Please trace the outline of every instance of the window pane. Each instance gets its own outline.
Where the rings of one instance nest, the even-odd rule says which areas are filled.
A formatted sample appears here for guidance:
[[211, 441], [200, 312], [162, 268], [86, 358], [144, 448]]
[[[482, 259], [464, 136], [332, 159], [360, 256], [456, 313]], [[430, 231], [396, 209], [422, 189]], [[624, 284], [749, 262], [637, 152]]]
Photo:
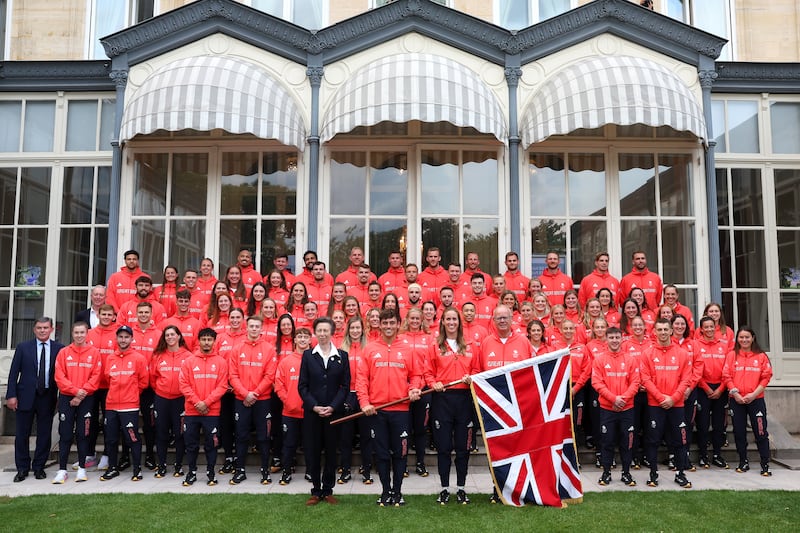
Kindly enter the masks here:
[[[62, 228], [60, 238], [60, 245], [62, 252], [59, 257], [58, 270], [58, 286], [89, 286], [89, 265], [91, 234], [91, 228]], [[105, 253], [105, 249], [101, 253]]]
[[778, 246], [778, 252], [780, 279], [780, 287], [786, 289], [800, 289], [800, 231], [793, 231], [781, 230], [777, 232]]
[[370, 183], [370, 215], [405, 215], [407, 211], [407, 171], [408, 165], [406, 153], [395, 153], [377, 152], [371, 154]]
[[532, 231], [532, 253], [544, 256], [549, 250], [557, 250], [562, 257], [566, 255], [566, 222], [558, 220], [548, 219], [534, 219], [531, 221]]
[[72, 325], [78, 312], [86, 308], [88, 304], [88, 290], [59, 290], [57, 294], [56, 312], [55, 321], [55, 339], [65, 344], [72, 342], [71, 333]]
[[655, 237], [657, 234], [657, 222], [645, 220], [623, 220], [621, 224], [622, 262], [623, 268], [622, 272], [627, 274], [633, 252], [641, 250], [645, 252], [647, 259], [648, 269], [654, 272], [658, 272], [659, 268], [658, 257], [658, 244]]
[[19, 208], [19, 223], [24, 224], [47, 224], [49, 220], [49, 209], [50, 179], [51, 169], [40, 167], [38, 168], [23, 168], [21, 171], [21, 194]]
[[9, 339], [8, 332], [8, 320], [11, 315], [9, 306], [10, 294], [7, 290], [0, 292], [0, 349], [9, 349], [8, 343]]
[[97, 195], [95, 215], [95, 222], [99, 224], [108, 224], [109, 220], [110, 198], [111, 167], [98, 167], [97, 191]]
[[320, 29], [323, 25], [322, 0], [294, 0], [293, 5], [292, 22], [307, 29]]
[[292, 215], [296, 213], [297, 193], [297, 153], [264, 153], [263, 158], [262, 214], [271, 215], [279, 214]]
[[459, 212], [458, 175], [458, 151], [451, 151], [440, 150], [436, 151], [422, 151], [421, 201], [423, 214], [455, 214]]
[[171, 191], [172, 204], [171, 214], [181, 216], [206, 214], [207, 187], [208, 181], [208, 155], [204, 153], [191, 153], [189, 154], [173, 154], [173, 160], [172, 193]]
[[199, 265], [201, 260], [205, 255], [206, 224], [205, 220], [199, 219], [197, 220], [172, 220], [170, 223], [170, 237], [168, 263], [178, 266], [179, 270], [189, 265]]
[[539, 22], [553, 17], [565, 12], [570, 9], [570, 0], [538, 0], [539, 8]]
[[496, 152], [464, 151], [462, 155], [463, 167], [462, 173], [463, 179], [463, 214], [486, 215], [498, 215], [498, 188]]
[[569, 154], [569, 204], [570, 214], [574, 216], [604, 216], [606, 212], [606, 204], [604, 158], [604, 154]]
[[734, 224], [738, 226], [746, 225], [750, 226], [754, 225], [759, 226], [764, 224], [763, 213], [763, 204], [761, 180], [761, 173], [759, 169], [731, 169], [731, 176], [732, 196], [735, 200], [733, 214]]
[[[463, 233], [463, 249], [464, 253], [471, 251], [477, 252], [486, 271], [494, 271], [498, 262], [498, 224], [496, 219], [483, 219], [465, 218], [463, 221], [464, 226]], [[459, 256], [455, 255], [449, 259], [459, 261]]]
[[422, 220], [422, 231], [423, 251], [427, 251], [430, 247], [439, 247], [443, 265], [459, 257], [459, 250], [458, 246], [459, 238], [459, 225], [457, 219], [441, 218], [430, 218]]
[[68, 104], [66, 143], [66, 151], [93, 151], [96, 149], [97, 125], [97, 101], [86, 101], [70, 100]]
[[93, 277], [91, 285], [104, 284], [107, 279], [107, 262], [108, 238], [108, 228], [97, 227], [95, 229], [94, 246]]
[[17, 180], [17, 168], [0, 168], [0, 224], [5, 225], [12, 225], [15, 221], [15, 212]]
[[[728, 37], [728, 14], [726, 8], [726, 4], [729, 0], [704, 0], [692, 2], [693, 13], [693, 17], [692, 21], [693, 25], [705, 31], [724, 38]], [[730, 60], [730, 42], [723, 49], [720, 60]]]
[[165, 263], [164, 258], [165, 224], [165, 220], [134, 220], [131, 225], [131, 242], [132, 248], [138, 250], [140, 254], [140, 264], [143, 271], [152, 275], [161, 272]]
[[736, 302], [738, 317], [738, 322], [734, 325], [729, 326], [736, 331], [740, 326], [749, 325], [756, 333], [758, 342], [762, 349], [766, 351], [770, 351], [770, 343], [768, 319], [769, 316], [768, 311], [767, 293], [763, 292], [738, 292], [736, 295]]
[[99, 39], [117, 31], [124, 27], [126, 14], [124, 9], [119, 8], [119, 0], [95, 0], [96, 4], [95, 17], [95, 32], [90, 45], [93, 51], [93, 59], [104, 59], [107, 57]]
[[497, 24], [507, 29], [516, 30], [526, 27], [530, 24], [531, 17], [529, 3], [527, 0], [499, 0], [499, 19]]
[[23, 152], [48, 152], [53, 150], [55, 111], [55, 103], [52, 101], [28, 101], [26, 104], [24, 124]]
[[[22, 104], [18, 101], [7, 101], [5, 102], [0, 102], [0, 124], [4, 124], [0, 131], [0, 152], [19, 152], [20, 128], [22, 112]], [[0, 348], [4, 345], [0, 343]]]
[[15, 287], [40, 287], [44, 285], [45, 281], [47, 239], [48, 233], [47, 228], [21, 228], [18, 230], [17, 247], [16, 268], [15, 272], [16, 276]]
[[725, 131], [726, 127], [725, 122], [725, 101], [719, 100], [712, 100], [711, 107], [713, 131], [713, 139], [716, 143], [715, 151], [721, 153], [727, 152], [727, 147], [725, 141]]
[[582, 278], [594, 269], [594, 257], [599, 251], [608, 249], [606, 221], [576, 221], [570, 224], [570, 236], [571, 242], [570, 251], [572, 263], [572, 279], [578, 285]]
[[252, 7], [260, 10], [272, 15], [276, 16], [281, 17], [283, 13], [283, 4], [284, 0], [252, 0]]
[[772, 149], [774, 153], [779, 153], [786, 154], [791, 153], [795, 154], [800, 153], [800, 104], [796, 103], [782, 102], [775, 102], [770, 105], [772, 140]]
[[[12, 255], [9, 253], [0, 254], [0, 286], [4, 287], [8, 287], [14, 283], [12, 276]], [[0, 249], [9, 251], [13, 249], [13, 244], [14, 230], [10, 228], [5, 229], [0, 229]]]
[[736, 273], [737, 287], [751, 287], [766, 288], [766, 271], [764, 242], [766, 237], [764, 231], [742, 231], [738, 230], [733, 232], [736, 258]]
[[99, 141], [98, 149], [102, 151], [110, 150], [112, 149], [111, 140], [115, 137], [114, 124], [116, 100], [112, 98], [110, 99], [103, 99], [101, 106], [101, 117]]
[[778, 226], [800, 226], [800, 170], [796, 169], [774, 169], [775, 191], [776, 213], [776, 222]]
[[332, 219], [330, 230], [330, 246], [328, 267], [328, 271], [335, 274], [342, 272], [346, 269], [349, 264], [348, 258], [350, 249], [357, 246], [364, 248], [365, 223], [363, 219]]
[[92, 207], [94, 172], [94, 167], [66, 167], [64, 173], [64, 181], [62, 201], [62, 224], [88, 224], [92, 222]]
[[783, 351], [800, 352], [800, 293], [781, 293], [781, 316], [783, 347]]
[[369, 246], [369, 252], [368, 263], [373, 271], [377, 276], [387, 271], [387, 259], [391, 251], [400, 250], [402, 249], [401, 243], [407, 243], [407, 226], [404, 220], [380, 219], [370, 221]]
[[286, 253], [290, 258], [294, 255], [296, 248], [296, 222], [293, 218], [286, 220], [262, 220], [261, 237], [261, 257], [260, 268], [262, 272], [268, 272], [273, 266], [273, 260], [277, 253]]
[[367, 185], [366, 180], [366, 154], [355, 152], [337, 152], [332, 155], [331, 164], [331, 214], [364, 215]]
[[730, 144], [730, 152], [737, 153], [759, 153], [758, 119], [758, 111], [757, 102], [745, 101], [737, 101], [729, 100], [727, 104], [728, 110], [728, 133]]
[[692, 156], [688, 154], [660, 154], [659, 159], [659, 188], [661, 216], [693, 216], [693, 192], [691, 174]]
[[249, 153], [223, 153], [222, 160], [221, 215], [228, 215], [252, 214], [256, 212], [258, 184], [258, 171], [259, 157], [258, 153], [251, 152]]
[[563, 154], [531, 154], [529, 170], [530, 176], [530, 196], [531, 214], [537, 216], [561, 216], [566, 215], [566, 182], [564, 178], [564, 170], [565, 166]]
[[256, 250], [256, 220], [220, 220], [219, 259], [220, 266], [219, 269], [220, 277], [224, 276], [227, 265], [232, 264], [235, 260], [241, 247], [246, 247], [252, 250]]
[[718, 210], [718, 224], [721, 226], [726, 226], [730, 225], [728, 198], [728, 191], [727, 187], [728, 183], [728, 170], [723, 168], [716, 168], [716, 175], [717, 202]]
[[686, 18], [686, 14], [684, 8], [684, 0], [666, 0], [667, 15], [677, 20], [684, 22], [689, 22]]
[[656, 216], [655, 198], [654, 160], [652, 154], [619, 154], [619, 163], [620, 212], [622, 216]]
[[13, 297], [14, 303], [12, 331], [11, 348], [15, 348], [17, 344], [30, 339], [36, 319], [40, 317], [44, 314], [44, 297], [42, 291], [36, 290], [29, 291], [15, 291]]
[[696, 262], [695, 229], [695, 221], [661, 221], [662, 239], [662, 259], [663, 269], [662, 278], [665, 283], [684, 284], [693, 284], [697, 282], [696, 274], [697, 266]]
[[166, 189], [168, 154], [136, 154], [134, 165], [134, 196], [133, 215], [166, 215]]

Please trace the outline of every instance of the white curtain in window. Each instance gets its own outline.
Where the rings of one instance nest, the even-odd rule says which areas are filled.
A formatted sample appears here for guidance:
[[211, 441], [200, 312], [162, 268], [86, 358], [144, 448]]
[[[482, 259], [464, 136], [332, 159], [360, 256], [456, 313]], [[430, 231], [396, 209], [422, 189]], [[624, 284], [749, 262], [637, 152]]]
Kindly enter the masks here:
[[322, 0], [294, 0], [292, 19], [293, 23], [309, 29], [320, 29], [323, 24], [323, 9]]
[[124, 28], [126, 18], [127, 2], [120, 0], [95, 0], [94, 4], [94, 30], [93, 39], [91, 44], [94, 59], [105, 59], [106, 55], [102, 45], [99, 40], [100, 38], [111, 34]]

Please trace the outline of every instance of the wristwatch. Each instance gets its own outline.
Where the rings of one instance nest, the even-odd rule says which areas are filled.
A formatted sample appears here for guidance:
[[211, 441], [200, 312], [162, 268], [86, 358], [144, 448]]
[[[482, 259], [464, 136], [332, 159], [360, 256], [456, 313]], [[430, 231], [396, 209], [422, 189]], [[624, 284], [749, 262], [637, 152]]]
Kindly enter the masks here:
[[737, 388], [732, 388], [734, 389], [730, 389], [729, 393], [731, 394], [735, 394], [739, 393], [739, 389]]

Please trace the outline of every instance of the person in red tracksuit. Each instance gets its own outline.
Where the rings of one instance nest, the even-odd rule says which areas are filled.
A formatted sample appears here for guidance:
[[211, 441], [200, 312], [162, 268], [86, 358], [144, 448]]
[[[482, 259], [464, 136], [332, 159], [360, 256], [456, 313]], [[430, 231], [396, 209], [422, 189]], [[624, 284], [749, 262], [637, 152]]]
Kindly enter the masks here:
[[[350, 263], [345, 271], [337, 275], [335, 281], [346, 284], [349, 292], [349, 288], [359, 283], [358, 280], [358, 272], [359, 268], [364, 262], [364, 253], [362, 248], [358, 247], [353, 247], [350, 252], [349, 257]], [[370, 281], [377, 281], [377, 276], [370, 272], [368, 276], [367, 284]], [[308, 266], [308, 262], [306, 262], [306, 266]], [[332, 281], [330, 285], [334, 285]], [[314, 261], [317, 261], [315, 257]]]
[[276, 370], [275, 385], [275, 392], [282, 404], [282, 430], [283, 434], [280, 465], [283, 471], [279, 483], [281, 485], [288, 485], [291, 481], [295, 455], [300, 440], [303, 417], [304, 413], [302, 400], [298, 388], [302, 352], [310, 347], [311, 331], [307, 328], [299, 328], [294, 332], [295, 348], [291, 353], [285, 354], [279, 362]]
[[573, 289], [573, 283], [572, 279], [560, 270], [560, 258], [558, 252], [554, 251], [547, 252], [545, 260], [546, 267], [538, 278], [541, 284], [540, 292], [542, 292], [546, 295], [551, 306], [564, 303], [564, 294], [569, 290]]
[[471, 344], [464, 337], [460, 314], [455, 308], [451, 307], [444, 310], [436, 343], [430, 346], [425, 358], [424, 380], [428, 386], [435, 391], [431, 401], [431, 411], [433, 427], [433, 436], [437, 451], [439, 476], [442, 489], [436, 501], [443, 505], [448, 503], [450, 496], [449, 487], [451, 460], [451, 453], [455, 449], [456, 482], [457, 488], [456, 496], [458, 504], [468, 504], [470, 500], [465, 491], [470, 448], [474, 429], [472, 418], [472, 399], [468, 385], [464, 383], [445, 389], [445, 384], [463, 379], [469, 376], [474, 355]]
[[390, 293], [403, 293], [408, 284], [405, 274], [405, 270], [403, 264], [403, 257], [400, 251], [394, 250], [390, 252], [388, 259], [389, 263], [389, 269], [378, 278], [378, 282], [381, 286], [383, 294]]
[[187, 347], [180, 330], [177, 325], [168, 325], [164, 330], [153, 353], [150, 370], [150, 378], [151, 386], [154, 391], [154, 406], [157, 458], [158, 464], [155, 474], [155, 478], [165, 478], [167, 471], [166, 463], [170, 437], [174, 438], [175, 452], [175, 459], [173, 477], [180, 477], [184, 475], [182, 465], [185, 452], [185, 446], [182, 429], [182, 423], [184, 408], [184, 399], [180, 389], [179, 377], [183, 362], [192, 354]]
[[124, 264], [118, 272], [112, 273], [107, 282], [106, 303], [112, 305], [116, 312], [125, 302], [136, 299], [136, 281], [143, 273], [139, 265], [139, 253], [135, 250], [129, 250], [123, 253]]
[[[374, 451], [377, 459], [377, 468], [383, 491], [377, 502], [380, 506], [401, 506], [405, 504], [401, 491], [408, 447], [409, 417], [409, 401], [418, 401], [421, 393], [422, 371], [408, 342], [403, 338], [398, 338], [399, 324], [394, 310], [385, 309], [380, 312], [381, 339], [369, 342], [364, 352], [362, 363], [359, 367], [356, 382], [356, 392], [362, 412], [371, 418]], [[376, 407], [406, 397], [410, 400], [377, 411]]]
[[421, 301], [430, 300], [439, 305], [439, 292], [442, 287], [449, 285], [449, 278], [447, 270], [440, 265], [441, 257], [439, 248], [432, 247], [427, 250], [426, 261], [428, 265], [418, 276], [416, 282], [422, 288]]
[[[514, 292], [517, 297], [518, 301], [522, 301], [525, 297], [527, 293], [530, 279], [523, 275], [519, 269], [519, 255], [515, 252], [508, 252], [505, 256], [505, 263], [507, 270], [503, 275], [505, 282], [505, 289]], [[495, 296], [498, 296], [503, 293], [496, 293]]]
[[762, 476], [767, 477], [772, 475], [769, 466], [770, 455], [766, 405], [764, 398], [764, 392], [773, 374], [772, 368], [768, 357], [759, 346], [754, 330], [747, 326], [741, 326], [737, 332], [734, 349], [727, 355], [722, 373], [724, 382], [731, 399], [730, 406], [733, 413], [733, 425], [736, 448], [739, 456], [739, 465], [736, 470], [741, 473], [749, 470], [746, 433], [748, 418], [753, 431], [760, 458]]
[[182, 289], [176, 292], [176, 310], [175, 314], [157, 324], [158, 329], [164, 331], [168, 325], [174, 325], [178, 327], [186, 347], [189, 352], [193, 352], [197, 347], [197, 340], [196, 336], [201, 328], [201, 321], [190, 313], [191, 299], [191, 294], [187, 289]]
[[197, 480], [197, 460], [199, 449], [200, 431], [202, 427], [205, 440], [204, 447], [207, 463], [207, 485], [212, 486], [216, 485], [215, 466], [218, 446], [217, 427], [220, 409], [220, 400], [228, 387], [228, 365], [226, 360], [215, 352], [214, 347], [216, 332], [210, 328], [204, 328], [198, 334], [199, 349], [183, 362], [179, 378], [180, 390], [185, 399], [184, 405], [185, 415], [183, 428], [187, 462], [190, 468], [181, 484], [186, 487], [193, 485]]
[[632, 289], [637, 287], [642, 289], [644, 293], [648, 308], [652, 310], [657, 309], [662, 293], [663, 284], [659, 275], [651, 271], [647, 267], [647, 260], [645, 252], [641, 250], [633, 251], [632, 258], [632, 270], [620, 280], [618, 293], [616, 295], [618, 305], [621, 307], [623, 302], [629, 297]]
[[140, 303], [147, 302], [151, 304], [151, 324], [155, 325], [168, 318], [165, 308], [157, 299], [152, 289], [152, 281], [148, 275], [142, 275], [135, 281], [136, 291], [135, 297], [120, 305], [118, 312], [116, 322], [120, 325], [128, 325], [133, 328], [138, 319], [138, 307]]
[[685, 393], [691, 380], [692, 362], [687, 352], [672, 341], [672, 326], [667, 319], [658, 319], [654, 327], [656, 343], [644, 352], [640, 365], [642, 382], [647, 392], [650, 421], [648, 428], [646, 446], [647, 458], [650, 464], [650, 476], [646, 485], [653, 487], [658, 486], [657, 459], [658, 446], [665, 437], [669, 448], [675, 450], [676, 483], [683, 488], [691, 489], [692, 485], [687, 479], [684, 470], [688, 467], [687, 438], [687, 426], [684, 419], [684, 411]]
[[76, 322], [72, 328], [72, 343], [57, 353], [55, 368], [55, 381], [58, 386], [59, 394], [57, 407], [59, 415], [59, 468], [54, 483], [63, 483], [67, 478], [67, 462], [73, 436], [77, 443], [79, 468], [76, 477], [77, 482], [87, 481], [85, 460], [89, 455], [89, 442], [94, 394], [100, 383], [102, 369], [100, 352], [97, 348], [85, 342], [89, 328], [86, 322]]
[[[130, 325], [133, 332], [132, 348], [145, 356], [149, 368], [153, 352], [162, 334], [161, 330], [153, 326], [152, 313], [152, 302], [143, 301], [138, 303], [136, 308], [137, 322]], [[154, 394], [152, 387], [148, 386], [142, 393], [140, 400], [140, 409], [142, 417], [142, 430], [145, 447], [145, 466], [151, 470], [156, 469], [155, 443]]]
[[277, 364], [277, 355], [273, 344], [261, 336], [262, 319], [258, 316], [247, 317], [247, 332], [246, 339], [235, 347], [228, 356], [230, 384], [235, 395], [234, 409], [236, 424], [235, 430], [237, 455], [236, 460], [237, 469], [230, 481], [233, 486], [246, 480], [245, 468], [246, 454], [250, 433], [254, 429], [261, 460], [261, 485], [271, 484], [269, 459], [271, 426], [271, 396]]
[[613, 459], [615, 445], [619, 447], [622, 469], [621, 482], [629, 487], [637, 485], [630, 473], [634, 435], [634, 397], [638, 391], [641, 381], [639, 361], [621, 349], [622, 341], [622, 334], [619, 328], [613, 327], [606, 331], [607, 349], [599, 354], [593, 361], [591, 378], [593, 386], [598, 394], [600, 410], [601, 438], [601, 461], [603, 472], [599, 481], [600, 486], [611, 484], [611, 475], [610, 471]]
[[262, 281], [262, 276], [254, 267], [252, 253], [248, 248], [242, 247], [239, 252], [237, 258], [237, 264], [241, 273], [241, 282], [249, 293], [255, 283]]
[[106, 406], [104, 433], [109, 460], [109, 466], [105, 473], [100, 477], [101, 481], [107, 481], [120, 475], [117, 465], [118, 454], [117, 445], [121, 429], [125, 443], [131, 448], [133, 462], [132, 482], [142, 480], [141, 467], [141, 458], [142, 446], [139, 431], [139, 417], [140, 395], [149, 385], [149, 369], [145, 356], [131, 348], [134, 333], [129, 326], [121, 326], [116, 331], [117, 350], [107, 358], [102, 371], [109, 385]]
[[[101, 361], [101, 368], [104, 367], [108, 356], [113, 353], [116, 348], [116, 331], [118, 327], [114, 322], [115, 312], [113, 307], [109, 304], [102, 304], [98, 310], [98, 314], [100, 322], [98, 326], [90, 329], [87, 335], [87, 343], [99, 349]], [[92, 412], [91, 434], [89, 440], [89, 457], [86, 467], [97, 466], [97, 470], [104, 470], [108, 468], [108, 455], [105, 447], [101, 458], [97, 459], [95, 447], [101, 424], [105, 418], [105, 407], [108, 384], [102, 371], [99, 386], [95, 394], [95, 400]]]
[[[493, 310], [493, 331], [482, 341], [478, 355], [472, 358], [472, 366], [470, 372], [472, 374], [503, 366], [533, 357], [533, 349], [525, 335], [515, 333], [512, 328], [512, 310], [507, 306], [500, 304]], [[497, 503], [501, 500], [495, 489], [490, 499], [490, 503]]]
[[[699, 465], [703, 468], [708, 468], [712, 465], [726, 469], [730, 467], [721, 454], [726, 432], [726, 409], [729, 403], [729, 395], [724, 382], [722, 372], [728, 352], [727, 341], [716, 335], [716, 327], [713, 317], [702, 317], [699, 322], [700, 337], [695, 339], [695, 348], [703, 362], [703, 373], [698, 383], [698, 405], [697, 424], [699, 459]], [[707, 453], [710, 438], [712, 448], [712, 459], [709, 464]]]
[[[595, 268], [593, 272], [587, 275], [581, 280], [579, 292], [579, 302], [581, 306], [585, 308], [587, 302], [590, 298], [595, 297], [601, 288], [606, 288], [610, 290], [613, 296], [618, 291], [619, 285], [619, 281], [608, 272], [609, 260], [609, 254], [606, 252], [601, 252], [595, 255]], [[611, 303], [613, 304], [613, 298]]]

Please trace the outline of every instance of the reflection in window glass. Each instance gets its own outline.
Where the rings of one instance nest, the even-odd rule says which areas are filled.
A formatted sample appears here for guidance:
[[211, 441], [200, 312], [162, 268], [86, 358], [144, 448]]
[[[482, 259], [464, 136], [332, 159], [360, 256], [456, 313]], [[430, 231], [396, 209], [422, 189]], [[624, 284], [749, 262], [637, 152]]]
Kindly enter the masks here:
[[713, 131], [713, 139], [716, 144], [715, 151], [721, 153], [727, 152], [727, 147], [725, 141], [725, 131], [726, 127], [725, 118], [725, 101], [719, 100], [712, 100], [711, 107]]
[[332, 219], [330, 223], [330, 245], [328, 271], [334, 273], [343, 272], [349, 264], [348, 258], [350, 249], [356, 246], [364, 248], [365, 223], [364, 219], [340, 219]]
[[663, 220], [661, 224], [662, 248], [662, 260], [663, 268], [662, 279], [675, 284], [697, 284], [697, 276], [695, 224], [694, 220], [686, 221]]
[[93, 280], [90, 285], [104, 284], [108, 277], [107, 272], [107, 264], [106, 251], [108, 248], [108, 227], [98, 227], [95, 229], [94, 246]]
[[407, 242], [407, 226], [405, 220], [391, 219], [375, 219], [370, 220], [369, 243], [369, 254], [368, 263], [375, 274], [379, 275], [386, 271], [387, 267], [386, 263], [390, 252], [401, 249], [401, 242]]
[[0, 224], [5, 225], [9, 225], [14, 224], [15, 220], [17, 177], [17, 168], [0, 168]]
[[[692, 24], [697, 27], [705, 31], [724, 38], [728, 38], [728, 26], [730, 14], [727, 7], [730, 0], [695, 0], [692, 4]], [[721, 54], [719, 60], [731, 60], [731, 47], [729, 42], [724, 46]]]
[[778, 257], [780, 281], [780, 287], [783, 289], [791, 289], [800, 290], [800, 231], [796, 230], [779, 230], [777, 233], [778, 247]]
[[108, 224], [109, 220], [110, 200], [111, 167], [98, 167], [97, 192], [97, 199], [95, 213], [95, 222], [99, 224]]
[[136, 154], [134, 164], [134, 181], [133, 188], [134, 194], [133, 215], [166, 215], [166, 195], [168, 154], [161, 154], [147, 153], [145, 154]]
[[768, 294], [765, 292], [739, 292], [735, 294], [737, 318], [735, 322], [736, 326], [730, 325], [735, 332], [738, 327], [745, 325], [749, 325], [756, 333], [758, 342], [761, 348], [766, 351], [770, 351], [770, 331], [768, 321]]
[[427, 250], [432, 247], [439, 247], [442, 263], [446, 264], [450, 261], [458, 258], [459, 250], [459, 224], [457, 219], [447, 218], [424, 218], [422, 222], [422, 234], [423, 250]]
[[735, 153], [759, 153], [758, 116], [758, 103], [754, 101], [740, 101], [730, 100], [727, 102], [728, 118], [727, 124], [728, 128], [728, 136], [730, 144], [730, 152]]
[[220, 214], [225, 215], [234, 215], [251, 214], [256, 212], [256, 208], [258, 189], [259, 154], [254, 152], [242, 153], [229, 153], [223, 153], [222, 159], [221, 194], [221, 204]]
[[45, 277], [47, 250], [47, 242], [48, 232], [47, 228], [19, 228], [17, 242], [17, 251], [14, 286], [19, 287], [40, 287], [44, 285], [46, 277]]
[[540, 22], [563, 13], [569, 10], [571, 2], [570, 0], [538, 0], [539, 12], [538, 22]]
[[267, 153], [263, 154], [262, 214], [268, 215], [285, 214], [295, 214], [297, 201], [297, 153]]
[[594, 269], [594, 257], [599, 250], [608, 250], [607, 226], [605, 221], [580, 220], [573, 222], [570, 226], [570, 232], [572, 268], [572, 277], [576, 284]]
[[[219, 251], [220, 263], [219, 267], [220, 277], [224, 276], [226, 268], [235, 260], [241, 247], [246, 247], [252, 250], [256, 250], [256, 219], [247, 220], [225, 219], [220, 221], [219, 242]], [[229, 259], [230, 263], [226, 263]]]
[[498, 215], [498, 187], [493, 185], [497, 183], [497, 152], [465, 151], [462, 155], [462, 161], [463, 189], [462, 193], [463, 203], [463, 213], [473, 215]]
[[458, 177], [458, 152], [442, 150], [432, 151], [422, 151], [421, 180], [422, 190], [421, 194], [422, 214], [456, 214], [459, 210]]
[[286, 253], [290, 258], [295, 255], [296, 245], [296, 222], [293, 218], [283, 220], [262, 220], [261, 225], [261, 259], [260, 263], [262, 272], [267, 273], [272, 267], [274, 258], [279, 253]]
[[560, 220], [548, 219], [533, 219], [531, 223], [532, 229], [532, 252], [536, 255], [540, 255], [544, 257], [549, 250], [557, 250], [561, 256], [566, 255], [566, 222]]
[[621, 225], [622, 259], [623, 270], [626, 274], [626, 269], [630, 262], [633, 252], [641, 250], [645, 252], [649, 271], [658, 272], [658, 259], [659, 255], [658, 250], [658, 243], [656, 237], [658, 230], [658, 225], [656, 221], [652, 220], [622, 220]]
[[206, 206], [208, 175], [208, 155], [204, 153], [191, 153], [187, 154], [173, 154], [172, 190], [171, 199], [172, 205], [170, 214], [181, 216], [206, 214]]
[[773, 102], [770, 106], [772, 149], [773, 153], [790, 154], [800, 154], [800, 104], [792, 102]]
[[775, 192], [776, 214], [776, 222], [778, 226], [800, 226], [800, 169], [774, 169]]
[[91, 236], [91, 228], [86, 227], [82, 228], [62, 228], [60, 236], [61, 253], [59, 258], [58, 281], [58, 286], [86, 286], [90, 283], [88, 278]]
[[[14, 284], [14, 280], [12, 274], [12, 258], [10, 253], [0, 255], [0, 286], [4, 287], [8, 287]], [[0, 229], [0, 249], [5, 250], [13, 250], [13, 242], [14, 230], [11, 228]], [[8, 309], [4, 308], [0, 307], [0, 309]]]
[[791, 352], [800, 352], [800, 293], [793, 293], [785, 292], [781, 294], [781, 321], [783, 344], [783, 350]]
[[163, 220], [133, 220], [131, 224], [131, 242], [132, 248], [138, 250], [140, 254], [140, 266], [143, 271], [155, 273], [160, 272], [165, 264], [164, 257], [165, 229], [165, 221]]
[[64, 178], [62, 202], [62, 224], [88, 224], [92, 222], [93, 197], [94, 173], [94, 167], [67, 167], [64, 172]]
[[[18, 101], [5, 101], [0, 103], [0, 124], [4, 124], [0, 131], [0, 152], [15, 152], [19, 151], [20, 145], [20, 128], [22, 113], [22, 104]], [[0, 348], [4, 345], [0, 343]]]
[[370, 201], [369, 211], [371, 215], [405, 215], [407, 211], [407, 185], [408, 181], [407, 170], [408, 165], [406, 152], [395, 153], [391, 152], [373, 152], [371, 156], [370, 181], [369, 191]]
[[366, 169], [366, 154], [359, 152], [334, 152], [331, 159], [331, 196], [330, 209], [332, 214], [339, 215], [364, 215], [367, 185], [366, 180], [367, 176]]
[[168, 263], [175, 265], [199, 265], [201, 260], [205, 255], [206, 224], [204, 219], [196, 219], [192, 220], [173, 220], [170, 224], [170, 234], [168, 256]]
[[120, 9], [120, 0], [95, 0], [94, 25], [94, 34], [90, 43], [90, 48], [92, 51], [91, 59], [104, 59], [107, 57], [104, 49], [99, 39], [124, 28], [126, 17], [126, 9]]
[[763, 213], [763, 203], [761, 179], [761, 173], [759, 169], [731, 169], [731, 185], [732, 196], [734, 200], [733, 213], [734, 224], [738, 226], [760, 226], [764, 224]]
[[89, 291], [85, 289], [80, 290], [61, 290], [57, 291], [55, 334], [54, 336], [56, 340], [65, 344], [72, 342], [71, 333], [73, 320], [77, 313], [86, 308], [88, 299]]
[[13, 314], [14, 318], [12, 324], [11, 349], [21, 342], [29, 340], [36, 320], [44, 314], [44, 298], [40, 291], [22, 291], [18, 290], [14, 292], [13, 301]]
[[[498, 224], [496, 218], [489, 219], [465, 218], [463, 221], [463, 227], [464, 252], [477, 252], [481, 260], [484, 269], [491, 271], [495, 270], [491, 265], [498, 265]], [[450, 260], [458, 260], [458, 256], [453, 256]]]
[[21, 180], [19, 210], [19, 224], [47, 224], [49, 220], [50, 177], [51, 167], [40, 167], [36, 168], [21, 168]]
[[323, 27], [323, 4], [322, 0], [294, 0], [293, 4], [292, 21], [295, 24], [305, 28], [315, 30]]
[[499, 4], [499, 19], [496, 23], [501, 27], [512, 30], [518, 30], [528, 26], [531, 20], [530, 5], [528, 0], [498, 0]]
[[97, 101], [90, 101], [70, 100], [68, 104], [66, 146], [66, 151], [93, 151], [96, 149]]
[[605, 216], [606, 212], [605, 171], [604, 154], [569, 154], [569, 213], [573, 216]]
[[562, 154], [531, 154], [529, 167], [530, 181], [530, 197], [531, 213], [535, 216], [561, 216], [566, 215], [566, 182], [564, 178], [564, 158]]
[[49, 152], [53, 150], [54, 137], [55, 107], [55, 102], [51, 101], [28, 101], [25, 106], [23, 152]]
[[[11, 347], [8, 344], [9, 337], [8, 326], [8, 320], [2, 320], [0, 323], [0, 349], [7, 349]], [[0, 307], [6, 316], [10, 316], [10, 291], [0, 291]]]
[[685, 8], [685, 4], [684, 0], [666, 0], [666, 10], [668, 16], [677, 20], [688, 23], [689, 22]]
[[767, 276], [765, 259], [764, 234], [762, 230], [747, 231], [735, 230], [734, 235], [736, 282], [737, 288], [766, 288], [766, 280]]
[[655, 192], [654, 159], [651, 154], [619, 154], [619, 163], [620, 212], [622, 216], [656, 216], [655, 201]]
[[99, 140], [98, 150], [103, 151], [112, 149], [111, 142], [115, 136], [114, 126], [115, 112], [115, 99], [106, 99], [108, 98], [102, 100], [101, 109], [101, 118]]
[[658, 159], [659, 163], [659, 181], [660, 215], [665, 216], [693, 216], [693, 184], [691, 172], [692, 166], [692, 157], [688, 154], [660, 154]]
[[728, 185], [728, 170], [724, 168], [716, 168], [716, 186], [717, 194], [718, 216], [718, 224], [721, 226], [725, 226], [729, 225]]
[[721, 268], [721, 286], [724, 288], [733, 288], [733, 268], [731, 260], [731, 251], [730, 232], [726, 230], [720, 230], [718, 235], [720, 246]]

